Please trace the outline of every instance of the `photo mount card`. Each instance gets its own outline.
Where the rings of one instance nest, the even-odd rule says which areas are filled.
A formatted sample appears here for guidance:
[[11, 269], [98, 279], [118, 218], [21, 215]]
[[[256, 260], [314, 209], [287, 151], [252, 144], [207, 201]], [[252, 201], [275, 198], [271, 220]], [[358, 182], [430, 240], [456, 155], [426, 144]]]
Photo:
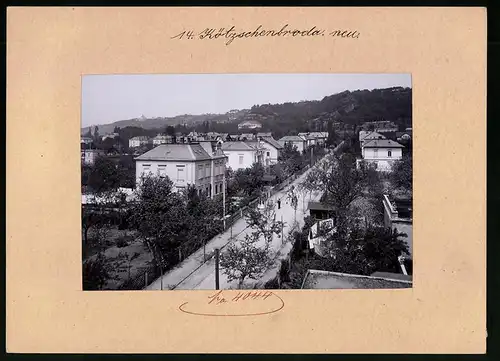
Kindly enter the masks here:
[[[7, 133], [7, 352], [36, 353], [485, 353], [486, 340], [486, 178], [486, 9], [480, 8], [60, 8], [10, 7], [7, 13], [8, 42]], [[367, 82], [314, 93], [328, 81], [310, 79], [326, 77], [405, 74], [411, 81], [397, 85], [411, 88], [411, 126], [397, 130], [402, 133], [411, 128], [412, 206], [385, 197], [386, 214], [412, 211], [411, 280], [389, 278], [385, 269], [318, 268], [318, 262], [304, 274], [300, 287], [286, 288], [287, 280], [266, 286], [241, 282], [241, 258], [261, 257], [252, 271], [261, 271], [267, 256], [257, 249], [240, 253], [246, 237], [236, 240], [233, 251], [241, 256], [230, 259], [226, 247], [210, 247], [217, 233], [203, 242], [197, 229], [184, 237], [199, 242], [194, 250], [181, 250], [178, 260], [200, 262], [193, 270], [175, 264], [186, 287], [166, 281], [176, 269], [160, 269], [160, 278], [143, 277], [144, 287], [129, 281], [127, 288], [85, 276], [94, 273], [96, 263], [89, 263], [83, 242], [87, 217], [83, 165], [108, 142], [113, 149], [115, 128], [96, 137], [95, 127], [133, 118], [130, 128], [157, 118], [199, 113], [224, 113], [253, 106], [316, 101], [334, 94], [392, 87]], [[235, 168], [240, 165], [240, 149], [231, 158], [228, 142], [250, 147], [264, 168], [272, 162], [262, 138], [226, 141], [155, 144], [177, 154], [169, 177], [179, 184], [190, 179], [177, 166], [184, 152], [193, 158], [192, 182], [210, 197], [227, 191], [226, 177], [217, 178], [223, 164], [216, 158], [219, 150]], [[151, 233], [165, 206], [132, 225], [131, 235], [110, 246], [111, 234], [120, 228], [93, 227], [89, 232], [91, 240], [105, 240], [91, 260], [120, 254], [124, 259], [109, 272], [130, 281], [143, 248], [150, 246], [159, 267], [167, 267], [164, 235]], [[280, 226], [282, 212], [289, 224], [295, 221], [297, 210], [301, 223], [308, 210], [297, 191], [299, 174], [293, 172], [287, 189], [261, 195], [248, 209], [264, 211], [268, 205], [278, 217], [267, 224]], [[403, 141], [395, 138], [360, 140], [357, 128], [358, 157], [385, 166], [387, 157], [397, 154], [385, 146]], [[261, 121], [277, 143], [282, 137], [305, 137], [304, 148], [313, 149], [311, 133], [325, 129], [290, 127], [290, 117], [276, 116], [281, 128], [267, 118]], [[283, 84], [262, 80], [246, 98], [236, 85], [234, 91], [209, 87], [207, 78], [221, 79], [230, 75], [250, 80], [238, 82], [251, 89], [254, 79], [278, 77]], [[251, 128], [260, 120], [241, 118], [234, 133], [256, 135]], [[126, 83], [92, 88], [88, 79], [124, 78]], [[303, 257], [318, 258], [314, 231]], [[90, 134], [99, 147], [84, 149], [85, 128], [94, 126]], [[160, 85], [140, 83], [144, 77], [179, 79]], [[302, 150], [301, 159], [317, 169], [321, 161]], [[405, 261], [395, 252], [397, 272], [409, 274]], [[220, 276], [196, 282], [204, 267]], [[131, 181], [137, 182], [137, 165], [151, 149], [133, 156], [136, 169]], [[179, 94], [191, 93], [191, 108], [183, 108]], [[189, 215], [192, 208], [179, 208], [168, 216]], [[253, 247], [260, 234], [250, 231], [247, 247]], [[139, 256], [127, 248], [140, 237]], [[357, 126], [381, 119], [353, 120]], [[340, 229], [343, 212], [332, 221]], [[339, 116], [347, 122], [349, 112], [342, 110]], [[198, 159], [211, 164], [199, 170]], [[196, 217], [182, 229], [194, 228]], [[90, 172], [89, 183], [95, 185], [95, 174]], [[282, 144], [300, 145], [290, 138]], [[143, 107], [125, 115], [134, 105]], [[248, 222], [242, 211], [238, 221]], [[305, 74], [302, 84], [294, 79]], [[198, 129], [206, 135], [215, 130]], [[152, 137], [168, 133], [166, 128]], [[141, 195], [143, 188], [131, 186]], [[190, 89], [188, 78], [196, 79]], [[278, 228], [270, 243], [280, 235]], [[344, 164], [338, 158], [332, 165]], [[229, 283], [227, 277], [239, 275]]]

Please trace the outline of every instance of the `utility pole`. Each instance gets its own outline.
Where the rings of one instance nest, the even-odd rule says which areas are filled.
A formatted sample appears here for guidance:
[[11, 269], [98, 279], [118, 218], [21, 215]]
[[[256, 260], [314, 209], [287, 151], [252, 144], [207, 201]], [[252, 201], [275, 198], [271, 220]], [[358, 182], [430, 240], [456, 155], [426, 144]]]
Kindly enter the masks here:
[[223, 226], [224, 232], [226, 229], [226, 183], [225, 174], [225, 170], [224, 168], [223, 179]]
[[219, 248], [216, 248], [215, 251], [215, 289], [218, 290], [219, 290]]
[[281, 215], [281, 231], [282, 245], [284, 242], [284, 228], [283, 219], [283, 215]]

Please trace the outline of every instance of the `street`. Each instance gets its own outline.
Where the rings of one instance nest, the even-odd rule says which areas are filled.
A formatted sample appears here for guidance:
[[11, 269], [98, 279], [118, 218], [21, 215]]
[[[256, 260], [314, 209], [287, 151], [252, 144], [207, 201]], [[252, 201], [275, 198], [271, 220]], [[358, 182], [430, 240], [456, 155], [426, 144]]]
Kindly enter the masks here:
[[[190, 256], [175, 268], [156, 280], [146, 288], [147, 290], [174, 289], [215, 289], [215, 260], [212, 258], [203, 264], [203, 247]], [[296, 188], [305, 178], [311, 170], [309, 169], [289, 185], [279, 192], [273, 195], [270, 199], [275, 205], [276, 217], [276, 221], [283, 220], [284, 224], [283, 234], [285, 239], [293, 226], [297, 221], [297, 229], [300, 230], [304, 222], [304, 217], [307, 213], [307, 207], [309, 200], [318, 200], [321, 194], [315, 193], [311, 194], [297, 191], [298, 203], [296, 213], [286, 196], [292, 185]], [[233, 241], [244, 238], [246, 234], [250, 234], [252, 230], [248, 228], [245, 219], [241, 218], [233, 225], [232, 230], [233, 239], [231, 241], [231, 230], [229, 229], [224, 233], [219, 235], [206, 244], [206, 254], [209, 255], [213, 254], [215, 248], [222, 248], [220, 253], [224, 253], [224, 246]], [[283, 251], [291, 247], [291, 243], [282, 244], [282, 238], [275, 235], [272, 242], [271, 249], [275, 252]], [[229, 282], [221, 269], [219, 272], [220, 289], [236, 288], [237, 281]], [[281, 198], [281, 209], [277, 209], [276, 201]]]

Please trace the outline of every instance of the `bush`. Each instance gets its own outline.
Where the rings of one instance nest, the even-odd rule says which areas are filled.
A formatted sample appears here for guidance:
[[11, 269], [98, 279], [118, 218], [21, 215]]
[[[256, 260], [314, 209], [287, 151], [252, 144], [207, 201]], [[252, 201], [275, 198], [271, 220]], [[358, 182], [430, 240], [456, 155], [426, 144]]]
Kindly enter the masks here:
[[274, 278], [266, 282], [264, 286], [264, 289], [279, 289], [279, 285], [277, 277]]
[[279, 272], [279, 276], [281, 283], [282, 284], [290, 281], [289, 268], [289, 261], [287, 260], [282, 260], [281, 263]]

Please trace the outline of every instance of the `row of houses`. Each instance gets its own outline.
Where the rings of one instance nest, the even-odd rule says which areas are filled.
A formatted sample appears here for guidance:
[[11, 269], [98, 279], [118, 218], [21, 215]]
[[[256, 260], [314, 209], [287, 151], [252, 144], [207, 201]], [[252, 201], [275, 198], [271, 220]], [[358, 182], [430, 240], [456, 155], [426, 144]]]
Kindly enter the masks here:
[[[175, 136], [159, 134], [153, 138], [142, 136], [134, 137], [129, 140], [129, 148], [137, 148], [148, 144], [157, 145], [172, 143], [188, 143], [204, 141], [221, 141], [225, 142], [230, 141], [257, 141], [261, 139], [273, 139], [271, 132], [248, 133], [234, 134], [210, 132], [206, 133], [193, 132], [186, 135], [179, 134]], [[309, 132], [291, 136], [285, 136], [278, 140], [284, 147], [284, 143], [291, 143], [301, 153], [310, 146], [317, 145], [321, 145], [325, 144], [328, 137], [328, 132]]]

